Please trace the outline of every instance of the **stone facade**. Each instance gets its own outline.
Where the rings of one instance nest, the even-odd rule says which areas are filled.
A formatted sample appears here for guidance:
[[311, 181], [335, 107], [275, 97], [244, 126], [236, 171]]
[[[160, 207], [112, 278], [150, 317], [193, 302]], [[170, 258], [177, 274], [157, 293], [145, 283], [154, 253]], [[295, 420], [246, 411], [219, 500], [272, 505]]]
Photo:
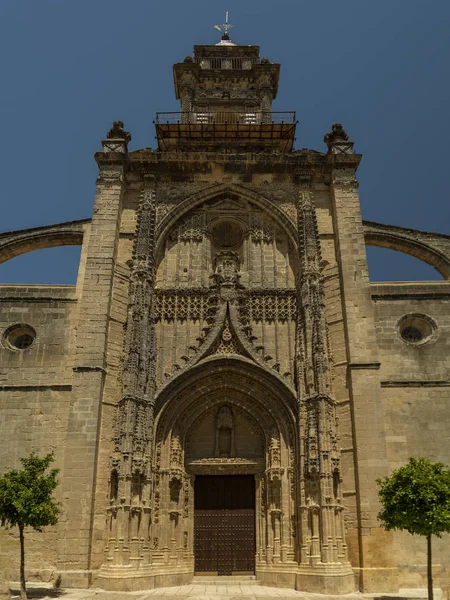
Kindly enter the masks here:
[[[58, 492], [64, 510], [58, 526], [28, 536], [30, 574], [48, 579], [59, 575], [63, 586], [131, 590], [190, 582], [195, 572], [195, 477], [250, 474], [255, 482], [255, 575], [266, 584], [322, 593], [387, 592], [403, 587], [424, 587], [425, 546], [410, 536], [387, 533], [379, 527], [376, 479], [418, 454], [450, 462], [449, 372], [450, 282], [371, 284], [367, 276], [366, 243], [405, 251], [435, 266], [447, 281], [450, 276], [450, 237], [361, 221], [356, 170], [361, 158], [338, 123], [324, 138], [329, 151], [292, 150], [295, 120], [278, 119], [270, 106], [277, 91], [279, 66], [259, 57], [259, 48], [224, 44], [195, 47], [195, 56], [175, 66], [175, 86], [183, 108], [178, 118], [157, 118], [158, 150], [127, 151], [131, 135], [116, 121], [96, 158], [100, 170], [92, 219], [0, 235], [0, 261], [40, 247], [83, 243], [77, 286], [0, 286], [2, 337], [0, 383], [2, 469], [13, 468], [28, 452], [54, 450], [61, 473]], [[9, 578], [16, 578], [18, 548], [14, 532], [1, 532], [0, 560]], [[450, 576], [449, 546], [443, 541], [435, 546], [436, 570]]]

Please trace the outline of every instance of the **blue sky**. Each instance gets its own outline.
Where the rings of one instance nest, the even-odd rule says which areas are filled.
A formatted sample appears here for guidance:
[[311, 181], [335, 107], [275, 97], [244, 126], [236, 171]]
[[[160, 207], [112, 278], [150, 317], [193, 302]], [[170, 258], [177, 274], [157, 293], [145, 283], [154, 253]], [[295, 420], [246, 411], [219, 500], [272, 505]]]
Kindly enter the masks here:
[[[1, 191], [2, 231], [91, 217], [97, 168], [92, 154], [101, 149], [101, 141], [113, 120], [122, 119], [133, 137], [130, 148], [155, 147], [153, 120], [156, 112], [179, 110], [173, 91], [172, 65], [192, 53], [193, 44], [215, 44], [219, 38], [212, 25], [223, 22], [225, 10], [229, 11], [236, 43], [261, 45], [261, 55], [281, 64], [280, 89], [273, 109], [298, 111], [297, 147], [324, 151], [323, 136], [335, 121], [342, 122], [363, 159], [358, 172], [363, 218], [376, 221], [443, 233], [450, 233], [448, 166], [450, 119], [449, 37], [450, 3], [444, 1], [390, 0], [353, 0], [304, 2], [300, 0], [229, 0], [225, 3], [208, 0], [167, 0], [163, 3], [152, 0], [2, 0], [0, 4], [2, 75], [1, 105], [3, 118], [0, 148], [3, 171]], [[73, 283], [76, 275], [77, 249], [66, 247], [29, 253], [0, 265], [0, 282], [45, 283]], [[404, 255], [372, 248], [369, 255], [371, 277], [376, 280], [441, 278], [430, 267]]]

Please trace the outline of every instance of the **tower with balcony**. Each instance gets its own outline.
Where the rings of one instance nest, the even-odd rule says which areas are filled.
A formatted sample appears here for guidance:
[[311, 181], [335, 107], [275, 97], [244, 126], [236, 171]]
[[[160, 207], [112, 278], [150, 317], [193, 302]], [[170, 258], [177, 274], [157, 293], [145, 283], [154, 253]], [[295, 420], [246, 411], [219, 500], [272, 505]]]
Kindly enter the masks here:
[[260, 46], [239, 46], [226, 39], [214, 46], [198, 45], [194, 47], [194, 57], [187, 56], [183, 62], [175, 64], [173, 68], [176, 98], [180, 100], [181, 111], [173, 113], [158, 113], [155, 121], [159, 150], [213, 150], [225, 146], [236, 151], [258, 152], [278, 150], [283, 153], [292, 150], [295, 133], [295, 111], [274, 112], [271, 106], [277, 94], [280, 65], [271, 63], [267, 58], [260, 58]]

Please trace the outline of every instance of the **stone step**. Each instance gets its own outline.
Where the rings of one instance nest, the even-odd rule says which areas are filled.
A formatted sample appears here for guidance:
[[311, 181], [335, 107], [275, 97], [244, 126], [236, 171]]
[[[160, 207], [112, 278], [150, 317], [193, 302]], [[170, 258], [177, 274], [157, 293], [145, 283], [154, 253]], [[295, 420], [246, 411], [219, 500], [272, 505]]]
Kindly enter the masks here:
[[238, 575], [234, 576], [194, 576], [192, 584], [219, 585], [260, 585], [261, 582], [256, 580], [256, 576], [252, 575]]

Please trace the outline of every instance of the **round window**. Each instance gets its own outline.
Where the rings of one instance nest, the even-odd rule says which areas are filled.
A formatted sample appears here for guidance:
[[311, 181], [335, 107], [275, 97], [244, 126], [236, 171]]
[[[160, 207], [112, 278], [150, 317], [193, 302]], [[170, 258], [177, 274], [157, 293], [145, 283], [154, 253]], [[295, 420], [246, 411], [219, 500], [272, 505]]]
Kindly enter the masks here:
[[409, 344], [418, 346], [435, 340], [437, 336], [437, 325], [431, 318], [426, 315], [420, 314], [409, 314], [402, 317], [398, 323], [398, 330], [401, 340]]
[[211, 231], [213, 242], [216, 247], [219, 248], [231, 249], [241, 244], [243, 236], [243, 232], [242, 228], [238, 222], [230, 220], [222, 220], [213, 224]]
[[4, 334], [4, 342], [7, 347], [12, 350], [25, 350], [32, 346], [36, 338], [36, 332], [31, 326], [23, 324], [16, 324], [9, 327]]

